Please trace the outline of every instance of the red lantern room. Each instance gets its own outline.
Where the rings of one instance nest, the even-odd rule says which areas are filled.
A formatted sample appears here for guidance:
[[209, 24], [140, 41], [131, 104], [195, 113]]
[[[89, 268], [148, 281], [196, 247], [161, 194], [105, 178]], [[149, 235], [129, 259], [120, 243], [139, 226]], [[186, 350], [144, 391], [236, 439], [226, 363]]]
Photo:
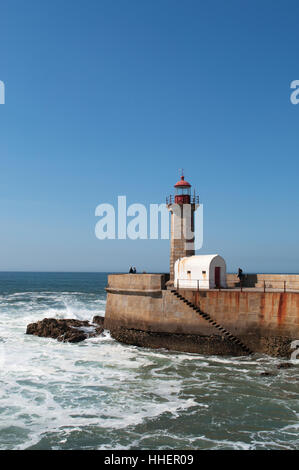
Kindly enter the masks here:
[[171, 195], [166, 198], [166, 204], [170, 207], [173, 203], [182, 205], [187, 204], [199, 204], [199, 196], [194, 193], [191, 198], [191, 186], [187, 181], [186, 182], [183, 174], [182, 172], [181, 180], [176, 183], [174, 187], [175, 189], [175, 194], [174, 199], [172, 195]]
[[182, 173], [181, 180], [176, 183], [174, 187], [175, 189], [175, 203], [178, 204], [190, 204], [191, 196], [191, 185], [184, 179], [184, 175]]

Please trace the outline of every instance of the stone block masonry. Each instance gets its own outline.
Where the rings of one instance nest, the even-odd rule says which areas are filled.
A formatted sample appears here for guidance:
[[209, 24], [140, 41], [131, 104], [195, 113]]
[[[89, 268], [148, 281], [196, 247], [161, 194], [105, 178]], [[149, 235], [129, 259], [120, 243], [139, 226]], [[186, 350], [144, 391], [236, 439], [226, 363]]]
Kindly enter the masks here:
[[[222, 336], [221, 332], [199, 315], [186, 303], [177, 298], [165, 287], [169, 277], [164, 274], [129, 275], [110, 275], [108, 279], [105, 326], [117, 340], [136, 345], [155, 348], [162, 347], [169, 349], [206, 354], [239, 355], [243, 354], [242, 350]], [[248, 291], [244, 292], [229, 290], [215, 291], [217, 290], [195, 291], [188, 289], [181, 291], [184, 297], [203, 312], [207, 313], [227, 330], [237, 337], [254, 352], [290, 357], [291, 351], [290, 346], [292, 341], [299, 338], [299, 293], [268, 292]]]

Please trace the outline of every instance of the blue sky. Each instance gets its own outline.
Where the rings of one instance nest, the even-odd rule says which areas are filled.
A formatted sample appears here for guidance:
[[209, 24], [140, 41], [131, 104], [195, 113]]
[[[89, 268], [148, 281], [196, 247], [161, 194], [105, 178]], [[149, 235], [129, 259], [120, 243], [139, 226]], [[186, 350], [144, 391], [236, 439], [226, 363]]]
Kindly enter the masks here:
[[298, 197], [299, 106], [290, 104], [290, 82], [299, 78], [299, 34], [298, 21], [299, 5], [297, 1], [239, 0], [193, 1], [159, 0], [44, 0], [5, 0], [1, 2], [0, 27], [0, 79], [6, 84], [6, 105], [0, 105], [0, 270], [125, 271], [131, 263], [141, 270], [168, 271], [169, 241], [99, 241], [94, 235], [96, 206], [102, 202], [115, 203], [118, 195], [126, 195], [128, 204], [136, 202], [146, 204], [164, 202], [178, 178], [179, 168], [184, 167], [186, 177], [199, 191], [204, 208], [204, 244], [202, 253], [218, 252], [224, 256], [231, 272], [241, 266], [246, 272], [299, 272], [298, 236], [299, 232]]

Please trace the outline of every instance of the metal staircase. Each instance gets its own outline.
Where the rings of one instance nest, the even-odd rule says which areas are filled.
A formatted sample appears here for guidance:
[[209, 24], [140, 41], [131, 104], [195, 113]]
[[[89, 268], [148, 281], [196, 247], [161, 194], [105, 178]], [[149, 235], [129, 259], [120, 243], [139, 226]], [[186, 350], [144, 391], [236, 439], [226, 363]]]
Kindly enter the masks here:
[[243, 343], [236, 337], [227, 330], [221, 325], [214, 320], [210, 315], [201, 311], [200, 308], [195, 305], [180, 294], [177, 290], [173, 289], [172, 288], [171, 293], [191, 308], [197, 313], [204, 319], [209, 322], [212, 326], [216, 328], [228, 339], [235, 344], [239, 346], [242, 350], [248, 354], [253, 354], [253, 352]]

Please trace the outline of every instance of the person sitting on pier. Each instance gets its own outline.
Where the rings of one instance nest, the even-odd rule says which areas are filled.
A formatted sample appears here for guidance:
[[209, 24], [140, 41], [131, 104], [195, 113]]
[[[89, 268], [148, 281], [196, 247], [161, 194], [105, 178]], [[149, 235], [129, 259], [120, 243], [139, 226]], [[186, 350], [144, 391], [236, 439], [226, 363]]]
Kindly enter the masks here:
[[129, 270], [130, 275], [131, 274], [134, 273], [133, 267], [131, 266]]
[[135, 266], [133, 269], [133, 273], [136, 274], [137, 273], [136, 268]]

